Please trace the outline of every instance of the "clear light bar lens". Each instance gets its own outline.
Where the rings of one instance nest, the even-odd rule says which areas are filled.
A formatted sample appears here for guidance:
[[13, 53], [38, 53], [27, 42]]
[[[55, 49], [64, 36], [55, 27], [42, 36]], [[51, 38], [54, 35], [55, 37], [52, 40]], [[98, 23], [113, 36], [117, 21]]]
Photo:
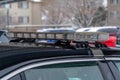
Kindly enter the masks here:
[[103, 33], [89, 32], [84, 33], [86, 32], [81, 32], [79, 33], [75, 33], [74, 36], [74, 40], [77, 41], [107, 41], [109, 38], [109, 34], [107, 33]]

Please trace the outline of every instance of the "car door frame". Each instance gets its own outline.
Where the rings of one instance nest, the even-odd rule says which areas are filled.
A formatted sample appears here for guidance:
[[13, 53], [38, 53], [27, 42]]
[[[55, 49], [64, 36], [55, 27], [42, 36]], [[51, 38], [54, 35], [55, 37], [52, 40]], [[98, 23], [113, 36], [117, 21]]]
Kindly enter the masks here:
[[105, 59], [113, 75], [115, 79], [115, 80], [119, 80], [120, 78], [120, 72], [117, 67], [113, 61], [115, 61], [120, 60], [120, 56], [118, 55], [114, 55], [116, 56], [106, 56]]
[[[64, 63], [75, 62], [79, 62], [92, 61], [96, 61], [98, 64], [98, 66], [104, 80], [115, 80], [113, 76], [112, 75], [112, 73], [111, 73], [109, 68], [108, 65], [107, 66], [104, 60], [105, 59], [93, 57], [86, 57], [88, 56], [84, 57], [75, 56], [73, 57], [63, 57], [55, 58], [41, 59], [43, 60], [39, 59], [26, 62], [27, 64], [24, 63], [24, 66], [22, 63], [21, 67], [17, 66], [19, 68], [17, 68], [13, 71], [1, 78], [0, 80], [7, 80], [18, 74], [22, 75], [23, 73], [22, 72], [26, 70], [40, 66], [50, 65], [53, 64]], [[107, 73], [109, 73], [109, 77], [110, 75], [111, 77], [110, 79], [106, 73], [105, 69], [106, 70], [109, 71]], [[24, 75], [22, 79], [23, 80], [25, 80]], [[19, 63], [18, 65], [20, 65]]]

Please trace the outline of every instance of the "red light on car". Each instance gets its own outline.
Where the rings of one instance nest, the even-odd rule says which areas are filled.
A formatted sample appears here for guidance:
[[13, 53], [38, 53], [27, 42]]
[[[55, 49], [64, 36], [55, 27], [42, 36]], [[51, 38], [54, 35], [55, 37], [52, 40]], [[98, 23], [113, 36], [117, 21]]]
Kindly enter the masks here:
[[117, 36], [117, 33], [115, 32], [113, 33], [109, 33], [109, 36]]
[[117, 38], [115, 36], [111, 36], [110, 35], [109, 40], [106, 41], [102, 44], [104, 44], [108, 47], [116, 47]]

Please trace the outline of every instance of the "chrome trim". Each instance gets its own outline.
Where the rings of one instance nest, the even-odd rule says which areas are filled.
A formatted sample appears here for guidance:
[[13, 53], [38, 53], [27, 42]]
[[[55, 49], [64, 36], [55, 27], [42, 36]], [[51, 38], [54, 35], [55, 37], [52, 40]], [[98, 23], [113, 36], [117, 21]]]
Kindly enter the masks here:
[[31, 64], [18, 69], [14, 71], [0, 79], [1, 80], [7, 80], [16, 75], [26, 70], [40, 66], [43, 66], [53, 64], [61, 63], [74, 62], [87, 61], [99, 61], [104, 59], [81, 59], [83, 60], [79, 59], [74, 59], [70, 60], [72, 59], [68, 59], [66, 60], [57, 60], [47, 61], [36, 63]]
[[116, 58], [104, 58], [107, 60], [120, 60], [120, 57]]

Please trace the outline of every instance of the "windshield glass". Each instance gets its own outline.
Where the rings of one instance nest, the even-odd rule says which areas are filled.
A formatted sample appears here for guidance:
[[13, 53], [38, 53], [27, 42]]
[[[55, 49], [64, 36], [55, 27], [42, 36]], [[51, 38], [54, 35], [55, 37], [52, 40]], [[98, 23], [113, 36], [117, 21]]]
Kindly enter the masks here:
[[114, 62], [120, 72], [120, 61], [116, 61], [118, 60], [114, 61]]
[[[67, 63], [61, 64], [49, 65], [35, 68], [31, 69], [28, 70], [24, 72], [26, 80], [31, 80], [35, 79], [36, 80], [41, 80], [39, 79], [44, 80], [57, 80], [55, 79], [62, 80], [97, 80], [95, 79], [99, 80], [103, 80], [103, 78], [98, 66], [99, 65], [95, 62], [81, 62], [77, 63]], [[92, 71], [92, 75], [91, 73]]]

